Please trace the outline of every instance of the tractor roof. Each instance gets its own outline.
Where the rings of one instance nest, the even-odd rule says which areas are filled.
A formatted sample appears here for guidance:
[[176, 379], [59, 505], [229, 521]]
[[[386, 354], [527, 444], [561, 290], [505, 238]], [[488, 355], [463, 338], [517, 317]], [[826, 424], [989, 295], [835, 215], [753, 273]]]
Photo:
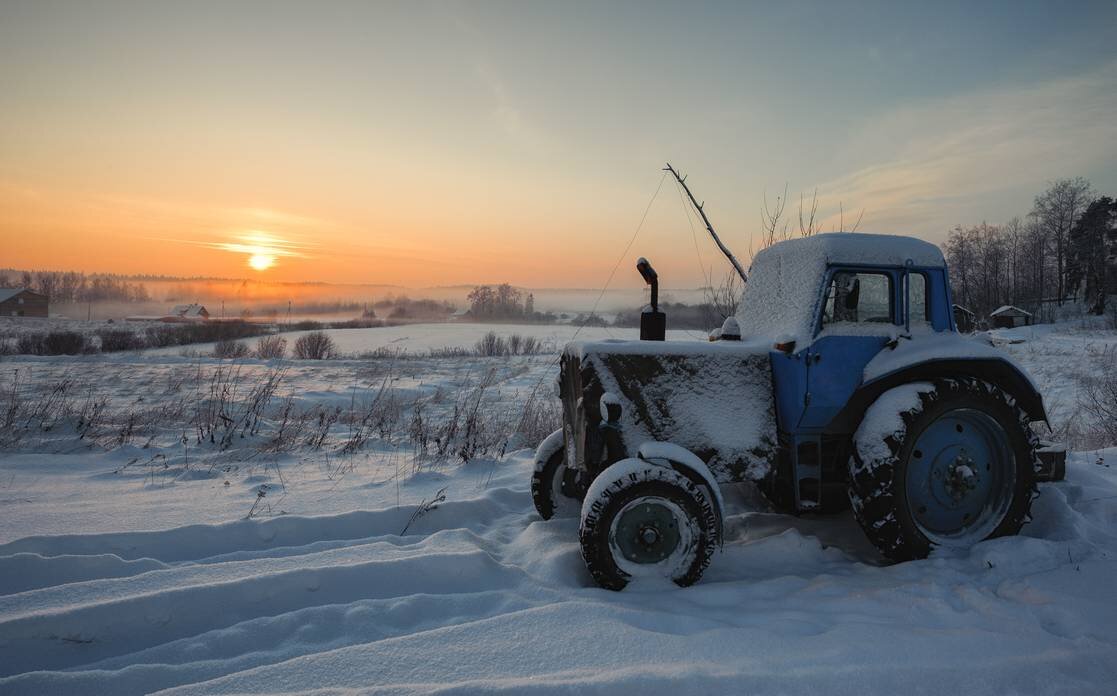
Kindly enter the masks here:
[[929, 267], [943, 267], [945, 263], [942, 251], [935, 245], [916, 238], [891, 235], [852, 233], [830, 233], [780, 242], [758, 253], [754, 259], [753, 265], [769, 262], [774, 257], [807, 257], [823, 265], [832, 263], [902, 266], [910, 259], [915, 266]]
[[784, 241], [763, 250], [754, 257], [738, 314], [743, 336], [764, 336], [806, 343], [811, 339], [814, 318], [821, 295], [821, 282], [829, 264], [847, 264], [902, 267], [910, 259], [915, 267], [943, 267], [945, 263], [941, 250], [933, 244], [909, 237], [852, 233], [835, 233]]

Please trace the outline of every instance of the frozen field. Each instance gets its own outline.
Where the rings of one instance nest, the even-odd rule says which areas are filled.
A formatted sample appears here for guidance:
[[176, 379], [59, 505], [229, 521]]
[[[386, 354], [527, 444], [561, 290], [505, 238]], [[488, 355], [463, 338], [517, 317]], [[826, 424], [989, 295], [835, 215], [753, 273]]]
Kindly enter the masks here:
[[[503, 324], [455, 322], [441, 323], [413, 324], [363, 329], [326, 329], [341, 353], [351, 356], [378, 351], [393, 352], [420, 355], [446, 348], [472, 348], [486, 333], [493, 332], [500, 336], [516, 335], [534, 337], [547, 351], [556, 352], [564, 344], [576, 336], [579, 340], [626, 339], [639, 339], [639, 330], [635, 328], [597, 327], [580, 327], [568, 324]], [[194, 344], [186, 346], [155, 349], [147, 352], [154, 355], [180, 355], [184, 353], [210, 354], [214, 344]], [[706, 340], [707, 336], [701, 331], [668, 330], [668, 340]], [[305, 331], [281, 332], [290, 347]], [[251, 345], [255, 339], [245, 339], [246, 344]]]
[[[849, 515], [798, 518], [772, 513], [747, 484], [729, 488], [726, 543], [699, 584], [689, 589], [639, 585], [617, 594], [594, 587], [578, 553], [576, 519], [539, 520], [527, 493], [532, 445], [556, 420], [554, 356], [436, 359], [420, 356], [432, 348], [472, 345], [484, 331], [527, 334], [526, 327], [439, 325], [332, 332], [350, 355], [396, 344], [408, 354], [371, 360], [230, 362], [179, 356], [179, 350], [73, 358], [0, 359], [0, 412], [18, 414], [0, 449], [0, 694], [262, 693], [462, 693], [1113, 694], [1117, 664], [1117, 448], [1088, 449], [1106, 444], [1079, 408], [1081, 385], [1100, 370], [1110, 370], [1117, 334], [1066, 328], [996, 332], [996, 339], [1031, 370], [1048, 400], [1056, 429], [1079, 448], [1068, 463], [1067, 482], [1044, 485], [1022, 536], [985, 542], [969, 552], [886, 567]], [[603, 329], [586, 330], [584, 338], [610, 337]], [[565, 334], [534, 334], [559, 345]], [[543, 333], [570, 327], [527, 327]]]

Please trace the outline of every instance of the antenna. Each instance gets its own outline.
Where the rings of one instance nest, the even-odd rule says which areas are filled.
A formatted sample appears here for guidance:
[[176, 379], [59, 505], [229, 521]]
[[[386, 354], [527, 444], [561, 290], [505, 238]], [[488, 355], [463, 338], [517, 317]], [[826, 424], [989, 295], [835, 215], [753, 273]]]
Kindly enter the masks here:
[[685, 183], [685, 177], [681, 176], [668, 162], [663, 171], [669, 171], [686, 193], [690, 201], [706, 226], [707, 230], [721, 251], [726, 257], [742, 279], [742, 281], [747, 282], [747, 276], [740, 263], [735, 256], [722, 242], [709, 221], [703, 209], [704, 204], [699, 204]]

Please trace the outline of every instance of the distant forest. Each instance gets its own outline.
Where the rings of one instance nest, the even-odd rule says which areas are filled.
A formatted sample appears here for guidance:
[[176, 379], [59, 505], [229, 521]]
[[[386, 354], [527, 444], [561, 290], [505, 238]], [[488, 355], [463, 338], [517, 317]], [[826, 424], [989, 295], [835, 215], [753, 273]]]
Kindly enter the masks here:
[[1002, 225], [982, 224], [955, 228], [943, 246], [950, 270], [954, 301], [983, 317], [1002, 305], [1014, 305], [1033, 313], [1039, 321], [1051, 321], [1061, 314], [1066, 306], [1081, 308], [1092, 314], [1104, 314], [1117, 291], [1117, 204], [1110, 196], [1097, 196], [1085, 178], [1055, 180], [1047, 190], [1035, 197], [1031, 211]]
[[49, 296], [52, 302], [71, 303], [100, 302], [146, 302], [152, 299], [143, 283], [129, 281], [118, 275], [106, 274], [88, 274], [71, 271], [21, 271], [5, 270], [0, 272], [0, 287], [23, 287]]

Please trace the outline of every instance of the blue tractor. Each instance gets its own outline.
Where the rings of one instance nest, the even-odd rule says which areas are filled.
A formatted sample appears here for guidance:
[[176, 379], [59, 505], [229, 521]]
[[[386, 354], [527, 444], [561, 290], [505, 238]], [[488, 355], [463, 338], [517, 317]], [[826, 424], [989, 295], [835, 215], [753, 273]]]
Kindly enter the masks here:
[[665, 321], [657, 308], [657, 274], [643, 258], [637, 266], [652, 287], [652, 307], [646, 312], [641, 341], [572, 342], [564, 348], [558, 382], [564, 425], [537, 448], [531, 488], [535, 507], [544, 519], [566, 512], [580, 515], [581, 553], [593, 578], [600, 586], [618, 591], [637, 577], [665, 577], [684, 587], [698, 581], [722, 539], [723, 509], [719, 484], [752, 480], [777, 508], [795, 514], [850, 508], [868, 537], [886, 558], [897, 561], [923, 558], [936, 547], [965, 547], [992, 537], [1016, 534], [1027, 520], [1039, 481], [1062, 478], [1064, 456], [1039, 442], [1031, 424], [1047, 420], [1041, 395], [1025, 371], [989, 342], [957, 333], [945, 260], [937, 246], [907, 237], [847, 233], [820, 235], [777, 243], [755, 255], [738, 310], [709, 341], [663, 341]]

